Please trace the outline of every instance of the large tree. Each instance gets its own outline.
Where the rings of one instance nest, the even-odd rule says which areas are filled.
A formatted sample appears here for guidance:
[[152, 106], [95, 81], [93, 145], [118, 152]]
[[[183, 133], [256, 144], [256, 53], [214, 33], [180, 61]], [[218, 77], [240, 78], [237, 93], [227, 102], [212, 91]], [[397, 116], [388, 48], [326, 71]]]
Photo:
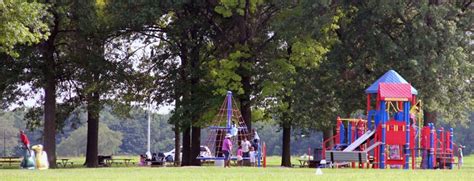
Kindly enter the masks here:
[[[281, 166], [291, 167], [290, 159], [291, 155], [290, 149], [291, 129], [296, 128], [305, 132], [320, 128], [314, 125], [314, 120], [303, 117], [306, 111], [301, 103], [301, 99], [309, 99], [299, 92], [309, 83], [300, 81], [300, 78], [305, 77], [304, 72], [314, 71], [320, 69], [319, 64], [324, 60], [325, 55], [336, 41], [335, 31], [338, 27], [339, 20], [343, 15], [339, 9], [333, 7], [334, 3], [327, 2], [327, 4], [319, 2], [309, 1], [298, 1], [298, 3], [291, 3], [289, 8], [282, 9], [277, 18], [271, 24], [276, 35], [273, 47], [265, 50], [267, 62], [260, 72], [267, 72], [262, 74], [263, 80], [261, 85], [262, 89], [263, 105], [268, 115], [272, 117], [278, 121], [283, 131], [282, 146], [282, 159]], [[288, 26], [293, 27], [299, 28], [288, 28]]]
[[13, 49], [17, 45], [32, 45], [38, 43], [42, 40], [47, 39], [50, 34], [49, 31], [49, 21], [51, 16], [47, 10], [49, 5], [36, 2], [31, 2], [24, 0], [9, 0], [0, 2], [0, 22], [3, 22], [0, 26], [0, 53], [5, 53], [17, 57], [20, 55]]
[[[140, 93], [141, 89], [139, 84], [143, 82], [146, 76], [138, 71], [133, 66], [135, 59], [133, 59], [135, 52], [124, 51], [123, 53], [121, 49], [123, 43], [129, 40], [131, 32], [135, 25], [120, 19], [123, 15], [114, 11], [117, 6], [124, 5], [119, 2], [116, 4], [90, 0], [92, 1], [80, 1], [73, 3], [72, 19], [77, 23], [77, 28], [71, 38], [75, 43], [69, 50], [70, 58], [75, 69], [68, 73], [72, 75], [69, 81], [73, 86], [71, 87], [75, 92], [80, 103], [86, 105], [87, 115], [87, 139], [86, 160], [85, 165], [88, 167], [97, 167], [98, 163], [97, 159], [98, 151], [99, 126], [100, 112], [106, 102], [115, 108], [124, 108], [123, 105], [130, 105], [130, 101], [134, 101], [141, 102], [143, 98]], [[139, 1], [137, 4], [127, 4], [126, 8], [134, 8], [134, 5], [141, 5]], [[126, 111], [130, 109], [123, 109]]]
[[270, 23], [284, 6], [287, 5], [286, 1], [269, 1], [247, 0], [243, 1], [216, 1], [209, 4], [216, 11], [208, 17], [214, 26], [215, 24], [216, 36], [212, 38], [216, 47], [215, 58], [210, 64], [212, 67], [211, 74], [215, 80], [214, 84], [217, 88], [215, 92], [223, 95], [228, 90], [234, 91], [240, 103], [240, 109], [243, 118], [249, 130], [252, 128], [252, 107], [261, 93], [260, 76], [263, 72], [259, 72], [259, 66], [264, 66], [262, 55], [262, 51], [267, 48], [274, 39], [275, 32], [270, 28]]
[[[14, 102], [19, 105], [23, 105], [24, 100], [35, 99], [35, 95], [43, 93], [44, 94], [38, 102], [44, 105], [40, 112], [35, 113], [43, 113], [39, 116], [44, 116], [44, 122], [38, 119], [38, 114], [27, 114], [35, 116], [26, 116], [35, 119], [27, 119], [34, 122], [29, 122], [29, 125], [37, 126], [43, 124], [44, 128], [43, 133], [45, 150], [49, 155], [48, 159], [52, 168], [56, 168], [56, 130], [61, 128], [56, 117], [58, 115], [57, 106], [58, 89], [63, 90], [64, 81], [69, 74], [64, 74], [68, 68], [68, 59], [65, 58], [65, 54], [59, 53], [68, 48], [72, 42], [67, 41], [67, 37], [72, 30], [71, 21], [67, 15], [70, 9], [68, 7], [68, 1], [55, 2], [45, 1], [43, 6], [47, 7], [48, 13], [52, 14], [52, 21], [49, 28], [50, 32], [45, 40], [30, 47], [22, 46], [17, 47], [14, 51], [20, 52], [18, 57], [14, 57], [2, 55], [1, 63], [2, 69], [2, 73], [11, 76], [2, 76], [1, 86], [0, 87], [2, 94], [2, 101], [3, 105]], [[21, 89], [22, 85], [30, 89]], [[64, 91], [63, 95], [67, 95], [68, 91]], [[39, 109], [30, 109], [34, 111]]]
[[[154, 99], [157, 103], [174, 102], [175, 106], [170, 122], [175, 125], [176, 139], [180, 136], [179, 131], [183, 133], [182, 165], [200, 165], [201, 161], [196, 159], [200, 152], [201, 138], [201, 128], [205, 122], [202, 118], [212, 104], [212, 99], [210, 99], [212, 91], [210, 81], [206, 78], [207, 72], [205, 62], [209, 61], [213, 49], [210, 40], [213, 34], [212, 26], [206, 16], [208, 14], [213, 12], [207, 2], [181, 1], [163, 5], [163, 10], [168, 14], [160, 19], [169, 21], [162, 24], [163, 26], [156, 25], [155, 31], [163, 32], [153, 34], [161, 40], [156, 48], [150, 62], [152, 67], [151, 70], [155, 76], [155, 87], [151, 88]], [[180, 145], [177, 140], [175, 149], [179, 150]], [[177, 159], [180, 151], [176, 151]]]

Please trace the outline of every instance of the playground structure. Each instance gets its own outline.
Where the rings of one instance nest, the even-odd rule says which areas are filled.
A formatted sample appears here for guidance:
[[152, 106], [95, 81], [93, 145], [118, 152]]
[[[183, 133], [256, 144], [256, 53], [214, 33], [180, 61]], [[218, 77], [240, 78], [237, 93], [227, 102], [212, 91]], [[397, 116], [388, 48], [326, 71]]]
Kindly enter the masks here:
[[36, 169], [43, 170], [48, 169], [49, 167], [48, 157], [46, 152], [44, 151], [43, 150], [43, 146], [40, 144], [36, 145], [35, 145], [31, 148], [35, 153], [35, 155], [34, 156]]
[[22, 154], [23, 158], [20, 164], [20, 167], [26, 169], [35, 169], [36, 167], [36, 165], [34, 156], [34, 152], [35, 151], [24, 148], [22, 148]]
[[[243, 118], [240, 111], [237, 107], [236, 103], [233, 99], [231, 91], [228, 91], [225, 99], [211, 125], [207, 129], [208, 134], [206, 146], [211, 150], [211, 157], [200, 157], [196, 158], [205, 161], [210, 160], [214, 160], [216, 161], [225, 159], [222, 150], [223, 141], [226, 134], [232, 135], [231, 140], [234, 145], [232, 149], [231, 153], [236, 153], [236, 150], [241, 141], [245, 138], [250, 140], [252, 135], [250, 134]], [[258, 147], [256, 151], [257, 160], [256, 158], [257, 167], [266, 166], [266, 156], [265, 152], [266, 146], [264, 142], [262, 148], [260, 139], [257, 143]], [[235, 157], [231, 159], [236, 159]]]
[[[411, 168], [415, 169], [419, 168], [424, 169], [448, 168], [452, 169], [454, 161], [453, 138], [453, 129], [445, 130], [441, 128], [437, 130], [432, 122], [424, 126], [422, 107], [421, 101], [416, 101], [417, 90], [413, 87], [394, 70], [390, 70], [381, 77], [365, 90], [367, 96], [366, 119], [359, 118], [355, 119], [352, 118], [346, 119], [338, 117], [336, 125], [336, 134], [322, 143], [322, 157], [334, 165], [350, 165], [355, 168], [357, 162], [359, 168], [368, 167], [383, 169], [387, 167], [409, 169], [411, 164]], [[328, 147], [325, 145], [332, 140], [335, 144]], [[418, 163], [417, 157], [421, 157], [421, 161]]]

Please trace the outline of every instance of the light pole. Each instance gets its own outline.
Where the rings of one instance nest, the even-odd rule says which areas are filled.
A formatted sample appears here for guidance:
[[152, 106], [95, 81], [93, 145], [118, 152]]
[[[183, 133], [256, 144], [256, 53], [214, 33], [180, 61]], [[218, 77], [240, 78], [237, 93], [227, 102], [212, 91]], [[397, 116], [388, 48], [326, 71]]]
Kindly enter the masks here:
[[4, 128], [3, 135], [3, 139], [4, 151], [4, 155], [2, 155], [6, 157], [6, 131]]
[[150, 142], [151, 144], [151, 138], [150, 140], [151, 136], [151, 104], [148, 104], [147, 117], [147, 123], [148, 121], [147, 127], [148, 125], [147, 132], [147, 151], [146, 156], [147, 154], [148, 159], [151, 159], [151, 146]]

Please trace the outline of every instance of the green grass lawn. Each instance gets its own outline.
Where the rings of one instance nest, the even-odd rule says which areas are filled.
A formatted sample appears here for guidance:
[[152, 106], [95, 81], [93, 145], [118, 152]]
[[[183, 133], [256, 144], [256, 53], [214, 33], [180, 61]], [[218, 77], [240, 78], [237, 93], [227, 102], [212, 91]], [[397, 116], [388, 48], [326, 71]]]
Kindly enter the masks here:
[[[465, 157], [465, 166], [460, 170], [456, 169], [452, 170], [411, 170], [389, 169], [384, 170], [362, 169], [323, 169], [324, 175], [315, 175], [315, 169], [305, 168], [282, 168], [277, 166], [279, 163], [279, 157], [271, 157], [268, 159], [269, 167], [265, 168], [240, 168], [234, 167], [229, 169], [219, 168], [211, 166], [201, 167], [160, 167], [156, 168], [142, 167], [116, 167], [89, 169], [85, 168], [78, 168], [83, 161], [83, 158], [73, 158], [77, 168], [41, 170], [0, 169], [0, 180], [103, 180], [206, 180], [245, 180], [249, 181], [254, 180], [382, 180], [442, 180], [446, 181], [459, 180], [474, 180], [474, 156]], [[295, 157], [291, 162], [298, 164]]]

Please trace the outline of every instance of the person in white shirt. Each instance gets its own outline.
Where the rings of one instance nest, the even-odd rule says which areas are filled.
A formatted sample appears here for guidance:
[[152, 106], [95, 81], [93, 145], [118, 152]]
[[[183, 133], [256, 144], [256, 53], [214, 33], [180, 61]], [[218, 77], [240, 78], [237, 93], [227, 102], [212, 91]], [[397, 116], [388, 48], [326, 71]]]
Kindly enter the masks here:
[[253, 147], [250, 147], [249, 155], [250, 159], [250, 163], [252, 167], [254, 167], [256, 162], [256, 152], [255, 152]]
[[463, 151], [462, 151], [465, 146], [464, 146], [460, 144], [459, 143], [458, 150], [458, 168], [459, 170], [462, 166], [463, 162]]
[[244, 158], [248, 158], [249, 157], [249, 153], [251, 145], [251, 144], [247, 139], [247, 137], [244, 137], [244, 141], [243, 139], [241, 145], [242, 146], [243, 156]]
[[255, 139], [259, 140], [260, 139], [258, 134], [255, 128], [252, 129], [254, 141]]

